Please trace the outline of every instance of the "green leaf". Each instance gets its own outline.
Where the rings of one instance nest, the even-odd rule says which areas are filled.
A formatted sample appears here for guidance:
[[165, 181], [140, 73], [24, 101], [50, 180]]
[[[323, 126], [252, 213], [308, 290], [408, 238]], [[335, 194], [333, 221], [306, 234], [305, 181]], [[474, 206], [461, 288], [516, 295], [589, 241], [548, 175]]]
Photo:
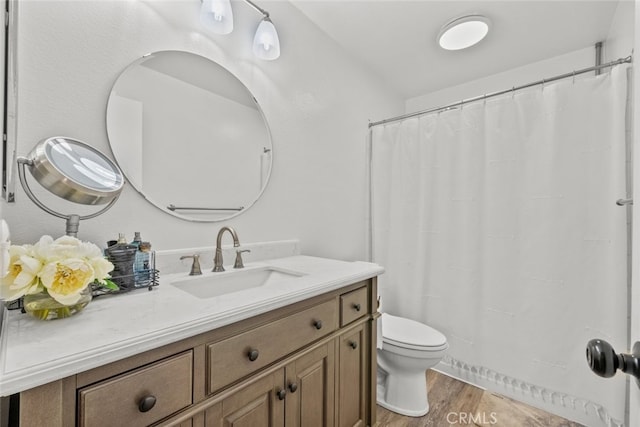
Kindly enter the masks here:
[[116, 291], [118, 291], [119, 290], [119, 286], [114, 282], [109, 279], [104, 279], [104, 283], [100, 283], [101, 287]]

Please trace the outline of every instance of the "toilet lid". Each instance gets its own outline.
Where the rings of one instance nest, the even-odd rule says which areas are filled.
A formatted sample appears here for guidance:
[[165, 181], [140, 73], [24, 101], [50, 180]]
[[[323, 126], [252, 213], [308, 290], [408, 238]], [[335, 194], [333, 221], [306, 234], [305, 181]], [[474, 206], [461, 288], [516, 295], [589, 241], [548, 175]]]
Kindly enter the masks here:
[[382, 331], [383, 341], [400, 346], [427, 347], [441, 347], [447, 344], [446, 338], [442, 333], [426, 325], [416, 321], [383, 313], [382, 316]]

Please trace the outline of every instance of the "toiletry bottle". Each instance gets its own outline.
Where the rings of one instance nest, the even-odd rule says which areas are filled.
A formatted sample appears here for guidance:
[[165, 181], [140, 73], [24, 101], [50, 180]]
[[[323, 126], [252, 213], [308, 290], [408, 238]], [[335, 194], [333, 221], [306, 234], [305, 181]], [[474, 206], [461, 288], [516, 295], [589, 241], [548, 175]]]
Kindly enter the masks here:
[[134, 266], [134, 274], [135, 282], [134, 286], [137, 287], [141, 284], [141, 278], [140, 273], [142, 269], [142, 262], [140, 254], [140, 244], [142, 240], [141, 237], [141, 233], [138, 231], [134, 232], [134, 237], [130, 244], [135, 246], [137, 250], [135, 255]]
[[108, 259], [114, 266], [114, 269], [111, 274], [113, 281], [119, 286], [122, 291], [133, 289], [135, 285], [134, 267], [135, 255], [137, 251], [137, 247], [126, 242], [124, 234], [120, 233], [117, 243], [106, 248], [105, 252]]
[[134, 245], [139, 248], [140, 244], [141, 242], [142, 244], [141, 234], [139, 231], [135, 231], [137, 232], [134, 232], [134, 238], [131, 244]]
[[151, 250], [151, 246], [150, 242], [141, 242], [138, 251], [136, 255], [136, 265], [139, 265], [139, 281], [138, 285], [143, 286], [150, 285], [153, 278], [153, 253]]
[[[135, 246], [137, 250], [135, 256], [134, 268], [135, 280], [135, 287], [141, 287], [148, 285], [149, 275], [149, 256], [150, 244], [142, 241], [140, 232], [135, 232], [134, 238], [131, 244]], [[147, 245], [143, 244], [147, 243]]]

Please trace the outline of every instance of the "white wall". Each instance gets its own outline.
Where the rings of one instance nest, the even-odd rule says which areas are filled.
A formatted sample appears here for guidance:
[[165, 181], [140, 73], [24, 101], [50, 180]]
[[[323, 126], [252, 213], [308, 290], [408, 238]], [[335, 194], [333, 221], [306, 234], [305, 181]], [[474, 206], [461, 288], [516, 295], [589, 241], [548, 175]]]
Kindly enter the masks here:
[[459, 101], [500, 91], [537, 81], [544, 78], [566, 73], [577, 69], [586, 68], [594, 65], [595, 54], [593, 46], [580, 50], [499, 73], [427, 94], [408, 99], [405, 107], [407, 112], [415, 112], [448, 105]]
[[[227, 37], [206, 33], [199, 23], [200, 0], [162, 1], [19, 1], [18, 68], [18, 155], [24, 155], [41, 139], [55, 134], [76, 137], [110, 154], [105, 125], [106, 103], [113, 83], [127, 65], [148, 52], [163, 50], [187, 50], [212, 59], [231, 71], [252, 91], [264, 110], [273, 136], [273, 174], [263, 197], [251, 209], [230, 221], [206, 224], [183, 221], [161, 212], [149, 204], [129, 186], [114, 207], [104, 215], [81, 223], [78, 237], [101, 244], [124, 231], [130, 239], [137, 230], [158, 249], [211, 246], [221, 225], [235, 226], [242, 242], [251, 242], [299, 238], [303, 253], [352, 260], [365, 258], [366, 176], [366, 158], [365, 153], [368, 119], [396, 115], [402, 111], [402, 101], [384, 89], [386, 85], [349, 57], [290, 4], [284, 1], [261, 2], [268, 9], [280, 35], [282, 54], [277, 61], [267, 62], [254, 59], [250, 43], [261, 16], [243, 2], [234, 2], [235, 31]], [[64, 222], [41, 211], [18, 189], [15, 204], [4, 204], [3, 213], [11, 228], [14, 244], [33, 242], [42, 234], [64, 234]], [[65, 212], [84, 211], [75, 205], [51, 199], [54, 208]]]
[[621, 0], [618, 5], [616, 12], [612, 20], [608, 36], [604, 44], [604, 57], [603, 61], [607, 62], [631, 55], [635, 44], [635, 18], [636, 0]]
[[[593, 45], [565, 54], [482, 78], [459, 85], [442, 89], [431, 93], [418, 95], [405, 101], [405, 112], [415, 112], [435, 108], [478, 96], [504, 90], [510, 88], [595, 65], [595, 49]], [[615, 15], [611, 23], [610, 32], [603, 44], [603, 63], [631, 55], [634, 44], [634, 2], [629, 0], [620, 0]]]

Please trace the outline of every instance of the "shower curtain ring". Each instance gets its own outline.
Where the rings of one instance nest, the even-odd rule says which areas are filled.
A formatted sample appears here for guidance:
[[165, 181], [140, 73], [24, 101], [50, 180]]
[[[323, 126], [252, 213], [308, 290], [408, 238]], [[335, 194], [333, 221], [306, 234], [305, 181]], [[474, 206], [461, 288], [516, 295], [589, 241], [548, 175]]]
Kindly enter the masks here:
[[575, 84], [575, 80], [576, 74], [575, 70], [573, 70], [572, 75], [573, 75], [573, 79], [572, 83]]
[[515, 96], [515, 86], [512, 86], [512, 98], [516, 97]]

